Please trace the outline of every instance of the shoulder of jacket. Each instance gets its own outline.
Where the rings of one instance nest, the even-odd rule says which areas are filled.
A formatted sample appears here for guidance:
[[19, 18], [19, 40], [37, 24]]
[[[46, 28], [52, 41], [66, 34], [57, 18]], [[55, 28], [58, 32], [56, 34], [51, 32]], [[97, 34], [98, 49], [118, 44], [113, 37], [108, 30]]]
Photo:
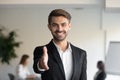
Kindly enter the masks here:
[[87, 52], [83, 49], [78, 47], [71, 44], [71, 48], [73, 48], [82, 52]]

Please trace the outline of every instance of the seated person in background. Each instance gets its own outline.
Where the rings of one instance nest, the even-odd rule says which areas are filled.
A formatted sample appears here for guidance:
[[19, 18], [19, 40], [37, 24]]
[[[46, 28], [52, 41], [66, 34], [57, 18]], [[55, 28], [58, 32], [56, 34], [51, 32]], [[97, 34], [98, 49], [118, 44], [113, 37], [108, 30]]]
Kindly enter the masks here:
[[94, 80], [105, 80], [106, 76], [106, 74], [104, 64], [102, 61], [98, 61], [97, 66], [98, 70], [95, 75]]
[[20, 62], [17, 67], [16, 70], [16, 75], [15, 80], [28, 80], [33, 79], [37, 76], [34, 75], [31, 75], [27, 67], [28, 63], [29, 57], [28, 55], [24, 54], [21, 58]]

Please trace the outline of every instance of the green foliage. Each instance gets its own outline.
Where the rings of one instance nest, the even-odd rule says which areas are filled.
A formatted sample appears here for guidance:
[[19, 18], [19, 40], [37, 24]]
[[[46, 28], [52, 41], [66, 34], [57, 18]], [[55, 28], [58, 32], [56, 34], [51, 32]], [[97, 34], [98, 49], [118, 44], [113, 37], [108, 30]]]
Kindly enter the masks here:
[[16, 36], [16, 32], [15, 31], [11, 31], [7, 34], [9, 35], [6, 35], [2, 32], [6, 30], [4, 28], [0, 28], [0, 60], [3, 64], [4, 63], [10, 64], [10, 60], [17, 57], [17, 54], [15, 52], [15, 47], [19, 47], [19, 46], [21, 42], [16, 42], [15, 40]]

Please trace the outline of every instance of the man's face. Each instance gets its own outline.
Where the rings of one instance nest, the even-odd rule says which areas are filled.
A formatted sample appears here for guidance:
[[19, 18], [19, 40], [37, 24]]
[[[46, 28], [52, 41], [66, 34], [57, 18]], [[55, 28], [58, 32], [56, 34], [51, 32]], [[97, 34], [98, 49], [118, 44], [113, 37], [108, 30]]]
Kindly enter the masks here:
[[65, 40], [69, 30], [70, 30], [71, 26], [71, 25], [68, 19], [62, 16], [57, 16], [59, 17], [54, 16], [53, 18], [52, 16], [51, 22], [48, 26], [50, 31], [51, 31], [51, 32], [53, 36], [54, 40], [58, 41], [62, 41]]

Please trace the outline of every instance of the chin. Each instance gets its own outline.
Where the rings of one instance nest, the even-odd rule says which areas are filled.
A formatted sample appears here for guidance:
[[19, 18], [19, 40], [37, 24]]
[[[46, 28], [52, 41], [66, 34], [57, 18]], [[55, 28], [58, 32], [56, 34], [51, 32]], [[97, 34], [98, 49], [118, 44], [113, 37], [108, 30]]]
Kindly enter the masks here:
[[64, 38], [54, 38], [55, 40], [61, 42], [59, 41], [64, 41], [66, 39]]
[[64, 41], [66, 38], [66, 36], [60, 37], [53, 36], [54, 40], [59, 41]]

